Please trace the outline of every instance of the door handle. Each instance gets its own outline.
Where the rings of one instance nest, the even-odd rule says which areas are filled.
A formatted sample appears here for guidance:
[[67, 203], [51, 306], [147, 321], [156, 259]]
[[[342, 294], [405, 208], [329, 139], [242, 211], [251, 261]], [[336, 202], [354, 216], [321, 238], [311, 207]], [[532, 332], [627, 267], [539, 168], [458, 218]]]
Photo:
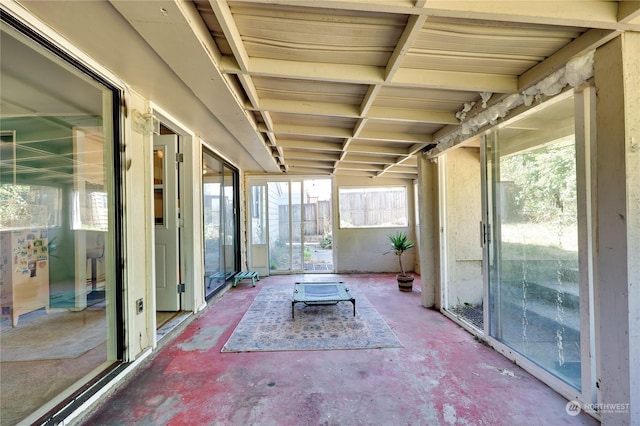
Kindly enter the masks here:
[[480, 246], [483, 248], [488, 244], [490, 243], [490, 225], [480, 221]]

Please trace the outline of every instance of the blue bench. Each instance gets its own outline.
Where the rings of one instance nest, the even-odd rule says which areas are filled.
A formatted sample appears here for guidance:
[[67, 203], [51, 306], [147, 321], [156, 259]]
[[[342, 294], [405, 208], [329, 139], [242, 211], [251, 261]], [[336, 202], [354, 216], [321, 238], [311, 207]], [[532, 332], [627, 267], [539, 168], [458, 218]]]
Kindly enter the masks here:
[[247, 279], [251, 279], [252, 283], [252, 287], [255, 287], [255, 280], [259, 281], [260, 279], [258, 272], [252, 271], [244, 271], [236, 274], [233, 279], [233, 287], [236, 287], [237, 283], [242, 280]]

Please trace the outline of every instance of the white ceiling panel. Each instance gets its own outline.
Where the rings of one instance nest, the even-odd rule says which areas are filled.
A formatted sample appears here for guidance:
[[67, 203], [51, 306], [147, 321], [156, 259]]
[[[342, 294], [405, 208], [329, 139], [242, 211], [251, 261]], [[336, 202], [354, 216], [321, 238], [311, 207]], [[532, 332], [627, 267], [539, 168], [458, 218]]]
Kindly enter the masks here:
[[[540, 2], [501, 1], [393, 0], [201, 0], [182, 2], [176, 0], [167, 3], [177, 5], [201, 46], [192, 45], [189, 50], [204, 49], [219, 73], [225, 77], [227, 89], [236, 101], [244, 116], [257, 135], [250, 143], [266, 145], [254, 147], [272, 153], [272, 160], [282, 172], [349, 175], [374, 177], [384, 175], [412, 179], [417, 177], [417, 154], [433, 146], [444, 133], [462, 124], [456, 114], [472, 103], [480, 106], [483, 95], [492, 94], [490, 103], [531, 86], [571, 59], [606, 42], [621, 31], [640, 30], [640, 7], [626, 2], [604, 1]], [[175, 73], [195, 92], [205, 85], [194, 74], [175, 66]], [[247, 144], [246, 127], [223, 119], [229, 131]], [[149, 46], [160, 52], [167, 38], [145, 33]], [[138, 2], [136, 7], [153, 9], [156, 2]], [[119, 10], [126, 16], [129, 8], [121, 6]]]

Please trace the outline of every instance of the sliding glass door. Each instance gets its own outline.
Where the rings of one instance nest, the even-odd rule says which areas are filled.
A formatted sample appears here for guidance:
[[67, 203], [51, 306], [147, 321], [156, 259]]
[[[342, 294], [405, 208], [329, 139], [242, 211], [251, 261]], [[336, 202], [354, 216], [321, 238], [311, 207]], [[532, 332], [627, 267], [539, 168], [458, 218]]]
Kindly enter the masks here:
[[59, 408], [75, 399], [104, 373], [123, 358], [122, 294], [123, 289], [121, 177], [119, 134], [119, 89], [60, 49], [48, 50], [51, 43], [33, 32], [28, 32], [7, 13], [0, 16], [0, 48], [2, 55], [0, 66], [0, 285], [0, 410], [2, 424], [42, 424]]
[[205, 274], [204, 278], [205, 296], [209, 296], [225, 285], [226, 280], [239, 270], [239, 264], [237, 248], [239, 221], [236, 212], [238, 184], [238, 173], [209, 152], [203, 151], [203, 207], [204, 229], [204, 260]]
[[581, 302], [580, 265], [578, 246], [578, 224], [574, 98], [569, 96], [563, 99], [529, 114], [487, 136], [486, 140], [488, 216], [490, 235], [488, 247], [489, 309], [489, 334], [513, 350], [576, 389], [581, 390], [583, 365], [582, 352]]
[[289, 182], [268, 182], [268, 197], [269, 215], [268, 219], [269, 241], [269, 266], [270, 272], [286, 272], [295, 270], [293, 259], [298, 259], [301, 257], [296, 252], [300, 250], [299, 241], [297, 247], [294, 246], [294, 241], [291, 223], [293, 219], [292, 214], [292, 204], [301, 197], [299, 191], [292, 195], [291, 187]]
[[250, 263], [253, 269], [263, 274], [278, 273], [333, 272], [331, 201], [331, 179], [306, 179], [298, 178], [271, 180], [251, 180], [248, 185], [251, 198], [248, 204], [249, 214], [251, 218], [250, 233]]

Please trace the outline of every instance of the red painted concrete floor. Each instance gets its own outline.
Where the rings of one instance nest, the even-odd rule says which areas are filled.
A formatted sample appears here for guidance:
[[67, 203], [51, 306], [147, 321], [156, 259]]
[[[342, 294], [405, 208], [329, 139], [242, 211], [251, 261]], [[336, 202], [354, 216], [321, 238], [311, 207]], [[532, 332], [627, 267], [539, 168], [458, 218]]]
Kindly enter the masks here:
[[[421, 295], [415, 283], [413, 293], [398, 292], [394, 275], [361, 274], [356, 275], [276, 276], [263, 278], [253, 289], [249, 281], [244, 281], [210, 306], [179, 335], [160, 350], [154, 358], [90, 417], [84, 423], [88, 425], [443, 425], [544, 425], [599, 424], [596, 420], [583, 413], [573, 418], [564, 410], [568, 401], [493, 350], [476, 341], [473, 336], [438, 312], [421, 307]], [[261, 288], [268, 286], [292, 286], [295, 281], [337, 278], [352, 286], [357, 285], [397, 335], [405, 348], [360, 350], [220, 353], [222, 347]]]

